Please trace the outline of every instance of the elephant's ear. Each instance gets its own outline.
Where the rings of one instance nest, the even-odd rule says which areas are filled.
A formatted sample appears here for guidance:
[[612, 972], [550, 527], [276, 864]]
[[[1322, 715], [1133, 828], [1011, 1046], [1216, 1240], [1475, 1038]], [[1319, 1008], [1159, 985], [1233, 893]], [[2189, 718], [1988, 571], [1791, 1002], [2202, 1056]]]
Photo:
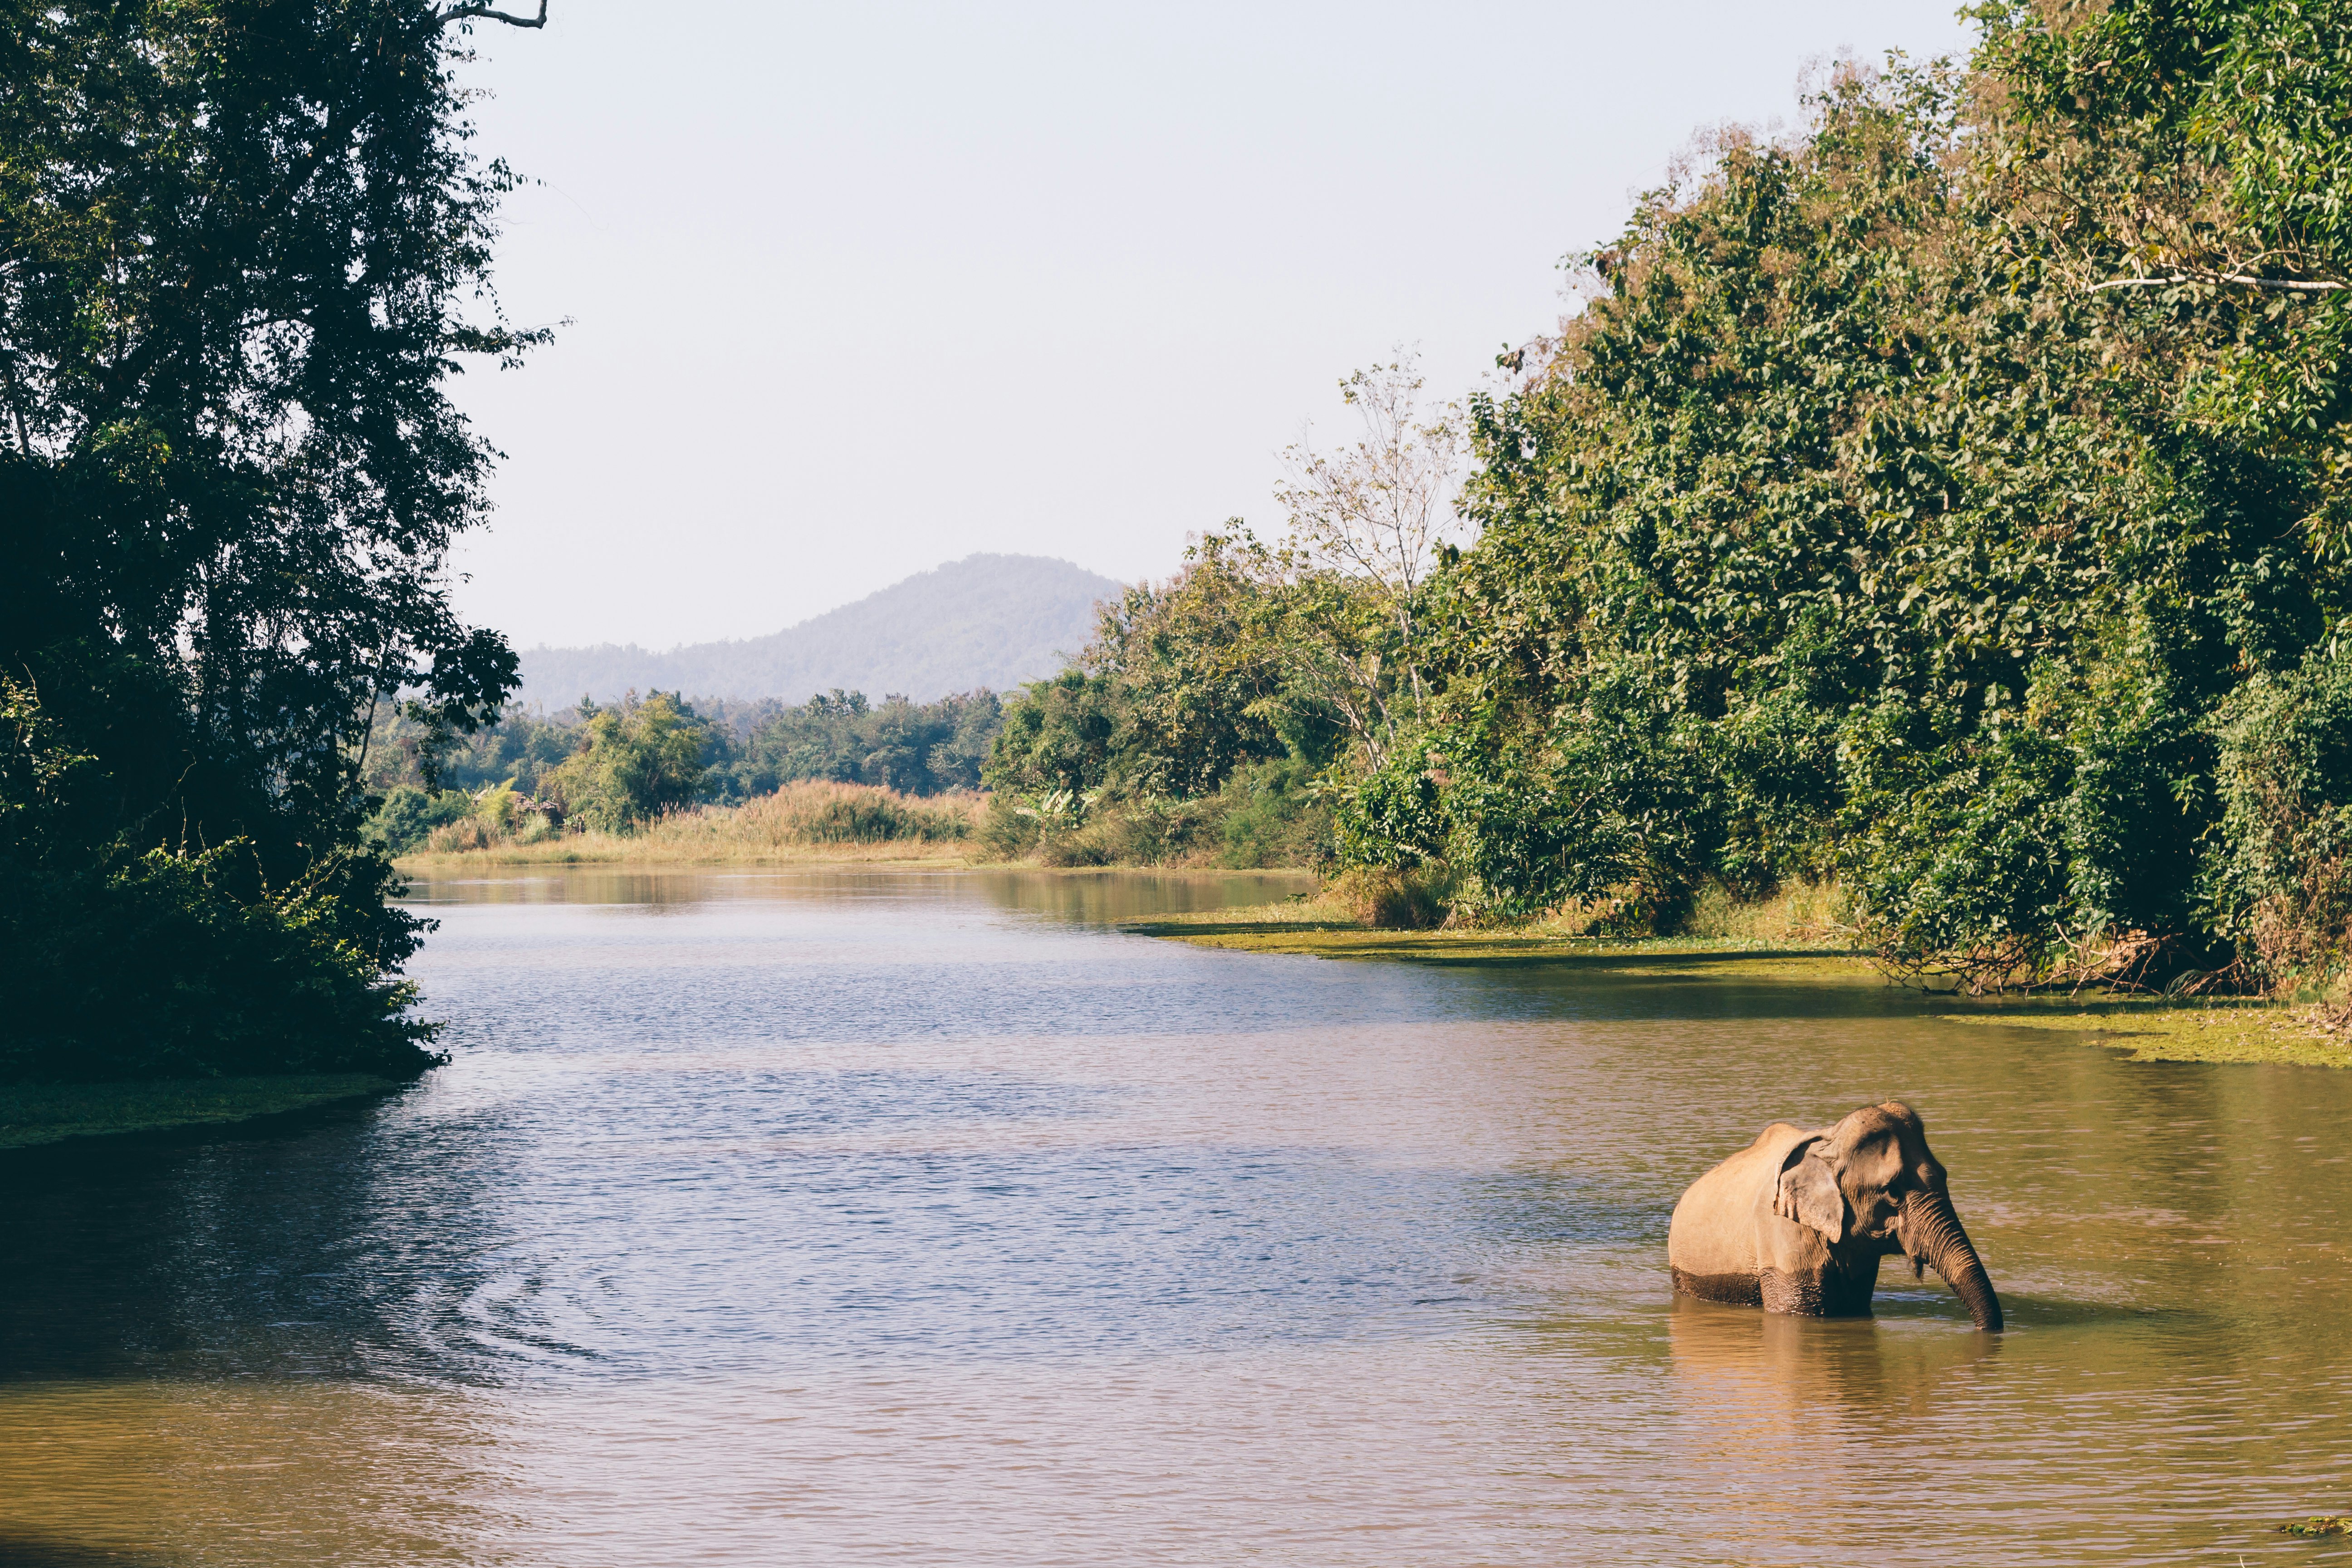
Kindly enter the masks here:
[[1834, 1172], [1822, 1152], [1822, 1140], [1812, 1139], [1799, 1146], [1782, 1170], [1775, 1194], [1774, 1212], [1806, 1224], [1834, 1244], [1843, 1239], [1845, 1204]]

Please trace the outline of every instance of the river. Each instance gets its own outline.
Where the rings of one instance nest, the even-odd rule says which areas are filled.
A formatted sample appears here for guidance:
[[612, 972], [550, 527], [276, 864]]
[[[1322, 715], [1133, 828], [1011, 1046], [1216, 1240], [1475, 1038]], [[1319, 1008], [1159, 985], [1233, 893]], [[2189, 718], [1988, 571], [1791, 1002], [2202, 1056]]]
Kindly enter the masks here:
[[[2352, 1074], [2309, 1068], [2135, 1064], [2065, 1036], [1936, 1021], [1933, 1003], [1873, 980], [1667, 979], [1560, 968], [1441, 968], [1206, 951], [1118, 931], [1120, 918], [1278, 897], [1278, 879], [870, 871], [551, 875], [419, 885], [417, 905], [443, 922], [414, 965], [457, 1059], [387, 1100], [260, 1132], [30, 1152], [0, 1172], [0, 1561], [12, 1564], [945, 1564], [2174, 1563], [2352, 1560], [2352, 1542], [2284, 1538], [2279, 1522], [2352, 1504]], [[1976, 1335], [1948, 1291], [1888, 1262], [1874, 1320], [1807, 1323], [1670, 1297], [1665, 1222], [1683, 1185], [1774, 1118], [1815, 1124], [1892, 1094], [1917, 1107], [2009, 1313], [2006, 1335]]]

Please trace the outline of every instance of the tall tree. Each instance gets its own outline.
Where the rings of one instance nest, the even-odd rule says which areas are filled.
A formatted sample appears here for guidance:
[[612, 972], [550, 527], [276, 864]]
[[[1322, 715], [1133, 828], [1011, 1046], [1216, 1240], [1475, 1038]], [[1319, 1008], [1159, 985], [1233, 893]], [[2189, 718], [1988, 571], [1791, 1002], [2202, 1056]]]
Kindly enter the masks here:
[[205, 857], [205, 888], [258, 910], [299, 882], [318, 896], [311, 910], [380, 981], [414, 947], [415, 921], [383, 905], [387, 868], [353, 851], [362, 738], [379, 694], [403, 692], [431, 721], [467, 728], [494, 713], [514, 681], [514, 658], [499, 635], [462, 625], [450, 604], [445, 556], [455, 536], [483, 521], [492, 449], [449, 401], [460, 363], [509, 363], [546, 334], [508, 325], [488, 286], [495, 208], [515, 176], [473, 153], [457, 72], [479, 21], [540, 26], [546, 18], [403, 0], [0, 0], [0, 681], [9, 686], [20, 741], [78, 758], [54, 809], [11, 816], [0, 853], [51, 879], [121, 888], [125, 856]]

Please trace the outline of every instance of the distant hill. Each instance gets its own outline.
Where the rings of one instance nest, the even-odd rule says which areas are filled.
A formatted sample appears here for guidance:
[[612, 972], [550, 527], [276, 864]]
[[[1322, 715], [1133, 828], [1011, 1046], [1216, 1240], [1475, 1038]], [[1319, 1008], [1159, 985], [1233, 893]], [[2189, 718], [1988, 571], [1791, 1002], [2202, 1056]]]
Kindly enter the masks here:
[[520, 653], [521, 700], [557, 708], [589, 693], [602, 702], [629, 690], [682, 690], [689, 696], [800, 700], [836, 687], [864, 691], [874, 699], [896, 691], [920, 702], [982, 686], [1000, 690], [1057, 672], [1063, 653], [1075, 653], [1092, 639], [1096, 601], [1120, 594], [1123, 584], [1060, 560], [1031, 556], [976, 554], [916, 575], [856, 602], [767, 637], [682, 647], [666, 653], [613, 644], [571, 648], [535, 647]]

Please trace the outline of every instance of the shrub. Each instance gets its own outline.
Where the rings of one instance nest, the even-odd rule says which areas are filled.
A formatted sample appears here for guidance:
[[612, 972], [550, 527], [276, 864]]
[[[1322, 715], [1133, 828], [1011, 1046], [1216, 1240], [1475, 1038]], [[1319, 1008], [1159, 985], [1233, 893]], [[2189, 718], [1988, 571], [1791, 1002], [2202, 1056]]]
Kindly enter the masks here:
[[1375, 928], [1416, 930], [1434, 928], [1448, 918], [1453, 888], [1451, 879], [1442, 867], [1426, 866], [1407, 869], [1386, 868], [1356, 868], [1341, 872], [1329, 885], [1324, 896], [1360, 923]]
[[970, 838], [973, 830], [971, 796], [949, 795], [924, 799], [910, 797], [887, 787], [809, 781], [794, 784], [748, 803], [737, 812], [739, 831], [767, 832], [782, 842], [814, 844], [869, 844], [898, 841], [955, 842]]
[[1187, 800], [1148, 795], [1107, 799], [1057, 789], [1033, 795], [994, 795], [978, 835], [985, 851], [995, 858], [1033, 859], [1045, 866], [1192, 865], [1240, 868], [1319, 866], [1331, 860], [1332, 823], [1330, 810], [1315, 795], [1310, 771], [1301, 763], [1272, 762], [1236, 768], [1215, 793]]
[[461, 789], [430, 792], [413, 784], [400, 784], [389, 791], [363, 827], [363, 837], [393, 857], [406, 854], [425, 843], [435, 830], [473, 814], [474, 798]]
[[1335, 858], [1333, 813], [1316, 791], [1312, 772], [1300, 762], [1279, 761], [1235, 769], [1215, 797], [1213, 858], [1218, 866], [1233, 868], [1326, 866]]
[[388, 864], [370, 852], [331, 858], [290, 889], [258, 888], [251, 847], [238, 839], [199, 854], [117, 852], [78, 868], [11, 881], [16, 891], [0, 913], [0, 993], [10, 997], [10, 1016], [0, 1035], [0, 1080], [81, 1081], [136, 1078], [342, 1071], [409, 1077], [442, 1060], [426, 1047], [437, 1027], [409, 1016], [415, 986], [389, 976], [387, 958], [404, 957], [413, 942], [408, 925], [384, 920], [383, 894], [395, 885]]
[[2221, 847], [2208, 868], [2207, 880], [2215, 925], [2235, 940], [2244, 962], [2262, 984], [2281, 993], [2326, 983], [2352, 957], [2352, 663], [2323, 647], [2291, 674], [2258, 677], [2234, 694], [2220, 719], [2218, 781], [2221, 802]]
[[424, 923], [385, 901], [398, 881], [382, 855], [366, 847], [325, 854], [290, 883], [273, 885], [253, 841], [238, 837], [201, 852], [142, 847], [126, 835], [94, 838], [88, 830], [114, 808], [112, 781], [100, 760], [70, 745], [28, 689], [0, 681], [0, 881], [10, 890], [0, 910], [0, 1080], [69, 1080], [342, 1070], [409, 1076], [439, 1060], [426, 1047], [435, 1028], [407, 1016], [415, 988], [393, 976], [417, 944]]

